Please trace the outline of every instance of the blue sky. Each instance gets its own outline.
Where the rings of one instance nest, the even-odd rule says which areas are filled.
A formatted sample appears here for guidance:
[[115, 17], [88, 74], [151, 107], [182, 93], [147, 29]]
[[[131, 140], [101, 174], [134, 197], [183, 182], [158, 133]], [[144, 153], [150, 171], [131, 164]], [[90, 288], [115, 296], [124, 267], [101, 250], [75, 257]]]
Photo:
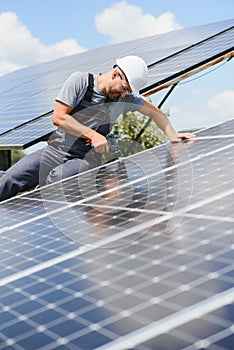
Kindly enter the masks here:
[[[167, 31], [215, 22], [232, 18], [234, 13], [234, 0], [217, 1], [205, 0], [190, 1], [186, 0], [142, 0], [110, 1], [112, 0], [92, 1], [87, 2], [75, 0], [62, 1], [58, 0], [37, 1], [27, 0], [0, 0], [0, 74], [2, 75], [19, 68], [71, 54], [104, 46], [121, 41], [134, 39], [140, 36], [152, 35]], [[209, 70], [209, 74], [201, 74], [193, 77], [200, 78], [190, 82], [186, 81], [177, 87], [165, 105], [171, 112], [171, 120], [176, 129], [184, 129], [209, 126], [232, 118], [234, 114], [233, 60], [224, 64], [219, 64], [214, 71]], [[158, 103], [166, 91], [153, 95], [153, 102]], [[132, 17], [138, 19], [140, 23], [145, 24], [140, 27]]]

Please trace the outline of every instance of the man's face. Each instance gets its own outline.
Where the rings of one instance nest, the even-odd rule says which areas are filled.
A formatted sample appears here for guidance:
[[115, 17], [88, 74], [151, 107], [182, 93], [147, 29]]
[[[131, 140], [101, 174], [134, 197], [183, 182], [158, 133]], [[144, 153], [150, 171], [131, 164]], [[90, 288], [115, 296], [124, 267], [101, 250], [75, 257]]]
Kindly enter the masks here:
[[114, 99], [120, 97], [125, 98], [127, 94], [131, 93], [132, 91], [130, 86], [123, 72], [116, 68], [113, 72], [111, 81], [107, 92], [108, 96], [110, 99]]

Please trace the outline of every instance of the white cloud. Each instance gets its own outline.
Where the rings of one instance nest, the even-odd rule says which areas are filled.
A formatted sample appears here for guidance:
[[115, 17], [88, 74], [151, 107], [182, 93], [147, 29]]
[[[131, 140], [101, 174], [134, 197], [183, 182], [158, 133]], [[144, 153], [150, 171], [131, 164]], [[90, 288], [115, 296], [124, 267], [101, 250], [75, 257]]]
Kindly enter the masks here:
[[138, 6], [134, 5], [129, 5], [125, 0], [120, 2], [116, 3], [111, 7], [106, 9], [100, 14], [96, 15], [95, 19], [96, 27], [98, 31], [111, 37], [111, 42], [114, 43], [125, 41], [166, 32], [174, 30], [181, 28], [179, 24], [175, 22], [174, 15], [172, 12], [166, 12], [157, 17], [150, 14], [144, 14], [142, 8]]
[[[191, 88], [187, 88], [186, 92], [183, 88], [180, 92], [175, 92], [175, 96], [170, 99], [168, 107], [170, 111], [170, 119], [177, 130], [195, 129], [199, 129], [220, 123], [228, 120], [234, 117], [234, 90], [228, 90], [215, 94], [208, 100], [205, 95], [203, 99], [200, 95], [196, 95], [196, 99], [193, 98], [193, 91]], [[174, 102], [170, 102], [174, 99]]]
[[222, 92], [215, 95], [210, 99], [208, 101], [208, 107], [218, 113], [221, 117], [230, 119], [230, 118], [234, 117], [234, 90], [228, 90]]
[[15, 70], [22, 68], [22, 66], [17, 64], [15, 64], [9, 61], [1, 60], [0, 58], [0, 76]]
[[13, 70], [26, 66], [52, 60], [60, 57], [69, 55], [80, 52], [85, 51], [85, 48], [81, 47], [74, 39], [67, 39], [52, 45], [45, 45], [37, 38], [33, 37], [31, 33], [26, 26], [22, 24], [15, 13], [11, 12], [0, 13], [0, 74], [5, 74]]

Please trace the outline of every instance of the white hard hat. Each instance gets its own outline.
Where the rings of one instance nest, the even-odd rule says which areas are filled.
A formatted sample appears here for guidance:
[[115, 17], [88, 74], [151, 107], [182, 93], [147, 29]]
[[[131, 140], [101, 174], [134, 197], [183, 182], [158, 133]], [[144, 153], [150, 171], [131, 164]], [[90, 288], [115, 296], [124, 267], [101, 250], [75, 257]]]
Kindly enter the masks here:
[[137, 56], [129, 55], [131, 56], [126, 56], [122, 58], [116, 59], [116, 63], [118, 66], [124, 73], [129, 83], [133, 93], [136, 95], [139, 95], [139, 90], [143, 88], [146, 84], [148, 80], [148, 69], [146, 64], [143, 59]]

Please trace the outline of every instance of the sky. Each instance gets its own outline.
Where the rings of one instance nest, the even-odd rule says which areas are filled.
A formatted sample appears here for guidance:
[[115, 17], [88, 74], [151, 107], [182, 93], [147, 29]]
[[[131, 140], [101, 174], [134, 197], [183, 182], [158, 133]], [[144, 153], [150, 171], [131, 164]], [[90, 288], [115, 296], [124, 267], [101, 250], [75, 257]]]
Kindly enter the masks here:
[[[198, 0], [194, 1], [182, 0], [128, 0], [124, 1], [112, 0], [93, 1], [65, 0], [49, 0], [45, 1], [27, 0], [0, 0], [0, 76], [21, 68], [62, 57], [124, 41], [162, 33], [183, 28], [187, 28], [230, 19], [234, 17], [234, 0], [215, 1], [211, 0]], [[165, 111], [169, 109], [171, 122], [177, 130], [184, 130], [207, 127], [234, 118], [234, 90], [233, 77], [234, 59], [226, 63], [226, 61], [185, 80], [178, 85], [163, 107]], [[163, 90], [151, 96], [154, 103], [158, 104], [167, 91]]]

